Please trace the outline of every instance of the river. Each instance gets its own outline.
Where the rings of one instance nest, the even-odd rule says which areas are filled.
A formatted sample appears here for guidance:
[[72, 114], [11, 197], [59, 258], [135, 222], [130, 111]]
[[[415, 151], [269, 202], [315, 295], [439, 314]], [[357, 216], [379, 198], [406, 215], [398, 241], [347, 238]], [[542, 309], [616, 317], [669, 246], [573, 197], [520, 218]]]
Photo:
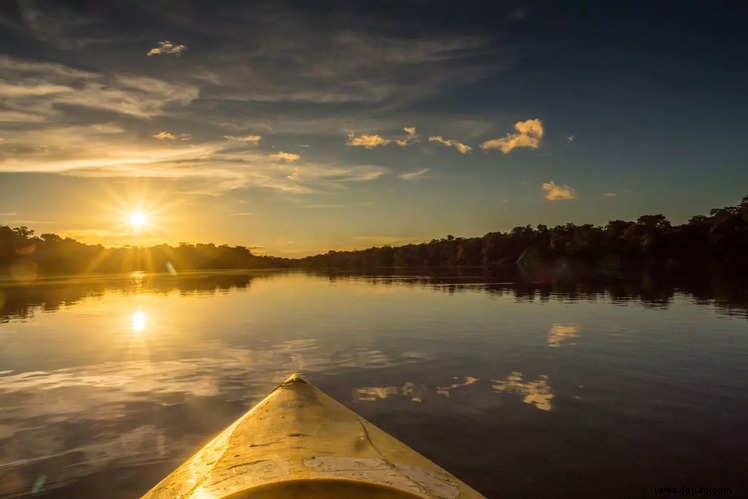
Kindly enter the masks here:
[[228, 273], [179, 275], [137, 275], [43, 280], [30, 285], [0, 285], [0, 496], [133, 497], [143, 493], [194, 451], [260, 399], [291, 372], [302, 371], [315, 385], [491, 497], [657, 497], [660, 487], [728, 488], [733, 497], [747, 492], [745, 471], [748, 467], [748, 316], [744, 291], [721, 294], [626, 284], [533, 287], [460, 276], [333, 276], [291, 272]]

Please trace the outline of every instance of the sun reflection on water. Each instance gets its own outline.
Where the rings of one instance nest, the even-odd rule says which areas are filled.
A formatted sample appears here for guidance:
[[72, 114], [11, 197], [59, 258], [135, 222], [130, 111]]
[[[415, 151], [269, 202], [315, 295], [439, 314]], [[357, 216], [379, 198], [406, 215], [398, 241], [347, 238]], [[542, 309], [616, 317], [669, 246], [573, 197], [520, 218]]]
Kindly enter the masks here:
[[142, 310], [138, 309], [133, 314], [131, 320], [131, 327], [134, 332], [140, 333], [144, 331], [146, 327], [147, 323], [147, 316]]

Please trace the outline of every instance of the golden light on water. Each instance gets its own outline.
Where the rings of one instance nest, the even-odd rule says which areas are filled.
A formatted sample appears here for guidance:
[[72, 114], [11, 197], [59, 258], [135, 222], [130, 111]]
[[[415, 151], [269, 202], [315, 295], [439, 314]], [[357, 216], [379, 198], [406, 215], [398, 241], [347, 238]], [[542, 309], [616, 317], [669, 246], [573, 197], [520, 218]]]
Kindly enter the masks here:
[[133, 331], [138, 333], [142, 332], [146, 329], [147, 323], [147, 316], [142, 310], [138, 309], [133, 314], [131, 320], [131, 327]]

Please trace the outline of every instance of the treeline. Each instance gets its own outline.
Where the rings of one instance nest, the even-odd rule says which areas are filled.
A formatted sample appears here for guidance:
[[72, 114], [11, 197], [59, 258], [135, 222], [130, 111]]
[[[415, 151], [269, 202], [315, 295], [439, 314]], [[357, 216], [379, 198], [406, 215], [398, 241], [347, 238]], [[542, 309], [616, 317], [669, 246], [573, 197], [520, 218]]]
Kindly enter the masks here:
[[51, 233], [35, 235], [34, 231], [25, 226], [12, 228], [7, 226], [0, 226], [0, 274], [18, 280], [29, 280], [41, 275], [79, 274], [86, 273], [119, 273], [136, 271], [159, 272], [178, 272], [213, 269], [237, 269], [289, 267], [289, 259], [254, 255], [247, 247], [209, 244], [189, 244], [183, 243], [178, 246], [161, 245], [150, 247], [133, 247], [107, 248], [101, 245], [89, 245]]
[[27, 227], [0, 226], [0, 272], [16, 279], [32, 279], [38, 275], [129, 272], [137, 270], [152, 272], [177, 272], [214, 269], [295, 268], [355, 271], [372, 271], [399, 269], [478, 269], [502, 272], [518, 272], [526, 279], [541, 281], [562, 277], [619, 276], [644, 268], [683, 272], [707, 271], [712, 268], [727, 269], [735, 275], [748, 275], [748, 195], [739, 205], [713, 209], [708, 216], [696, 215], [683, 225], [673, 225], [661, 214], [640, 216], [636, 221], [613, 220], [604, 226], [566, 224], [550, 228], [544, 225], [516, 227], [509, 232], [491, 232], [481, 237], [467, 238], [448, 236], [428, 243], [377, 247], [354, 251], [335, 251], [295, 260], [254, 255], [247, 247], [207, 244], [160, 245], [146, 248], [136, 247], [106, 248], [100, 245], [89, 245], [53, 234], [37, 235]]
[[480, 237], [467, 238], [448, 236], [428, 243], [378, 247], [357, 251], [334, 251], [301, 259], [300, 265], [315, 268], [362, 270], [382, 268], [475, 268], [519, 271], [526, 279], [541, 280], [586, 274], [618, 276], [644, 267], [675, 271], [692, 271], [714, 265], [745, 273], [748, 268], [748, 196], [739, 205], [712, 209], [709, 216], [699, 215], [692, 217], [686, 224], [673, 225], [661, 214], [640, 216], [636, 221], [613, 220], [604, 226], [566, 224], [550, 228], [544, 225], [516, 227], [509, 232], [492, 232]]

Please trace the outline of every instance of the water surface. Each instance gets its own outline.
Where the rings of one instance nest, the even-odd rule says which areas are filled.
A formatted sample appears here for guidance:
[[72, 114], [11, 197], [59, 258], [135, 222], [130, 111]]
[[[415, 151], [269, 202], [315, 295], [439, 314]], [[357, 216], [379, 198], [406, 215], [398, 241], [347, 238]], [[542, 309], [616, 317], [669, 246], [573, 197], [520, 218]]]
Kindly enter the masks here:
[[617, 497], [656, 496], [655, 487], [730, 487], [733, 497], [745, 493], [748, 443], [748, 321], [740, 291], [728, 299], [669, 288], [573, 285], [539, 288], [460, 277], [334, 277], [271, 272], [49, 280], [28, 286], [0, 285], [0, 495], [41, 495], [83, 497], [132, 497], [141, 494], [293, 371], [302, 371], [322, 389], [491, 497]]

